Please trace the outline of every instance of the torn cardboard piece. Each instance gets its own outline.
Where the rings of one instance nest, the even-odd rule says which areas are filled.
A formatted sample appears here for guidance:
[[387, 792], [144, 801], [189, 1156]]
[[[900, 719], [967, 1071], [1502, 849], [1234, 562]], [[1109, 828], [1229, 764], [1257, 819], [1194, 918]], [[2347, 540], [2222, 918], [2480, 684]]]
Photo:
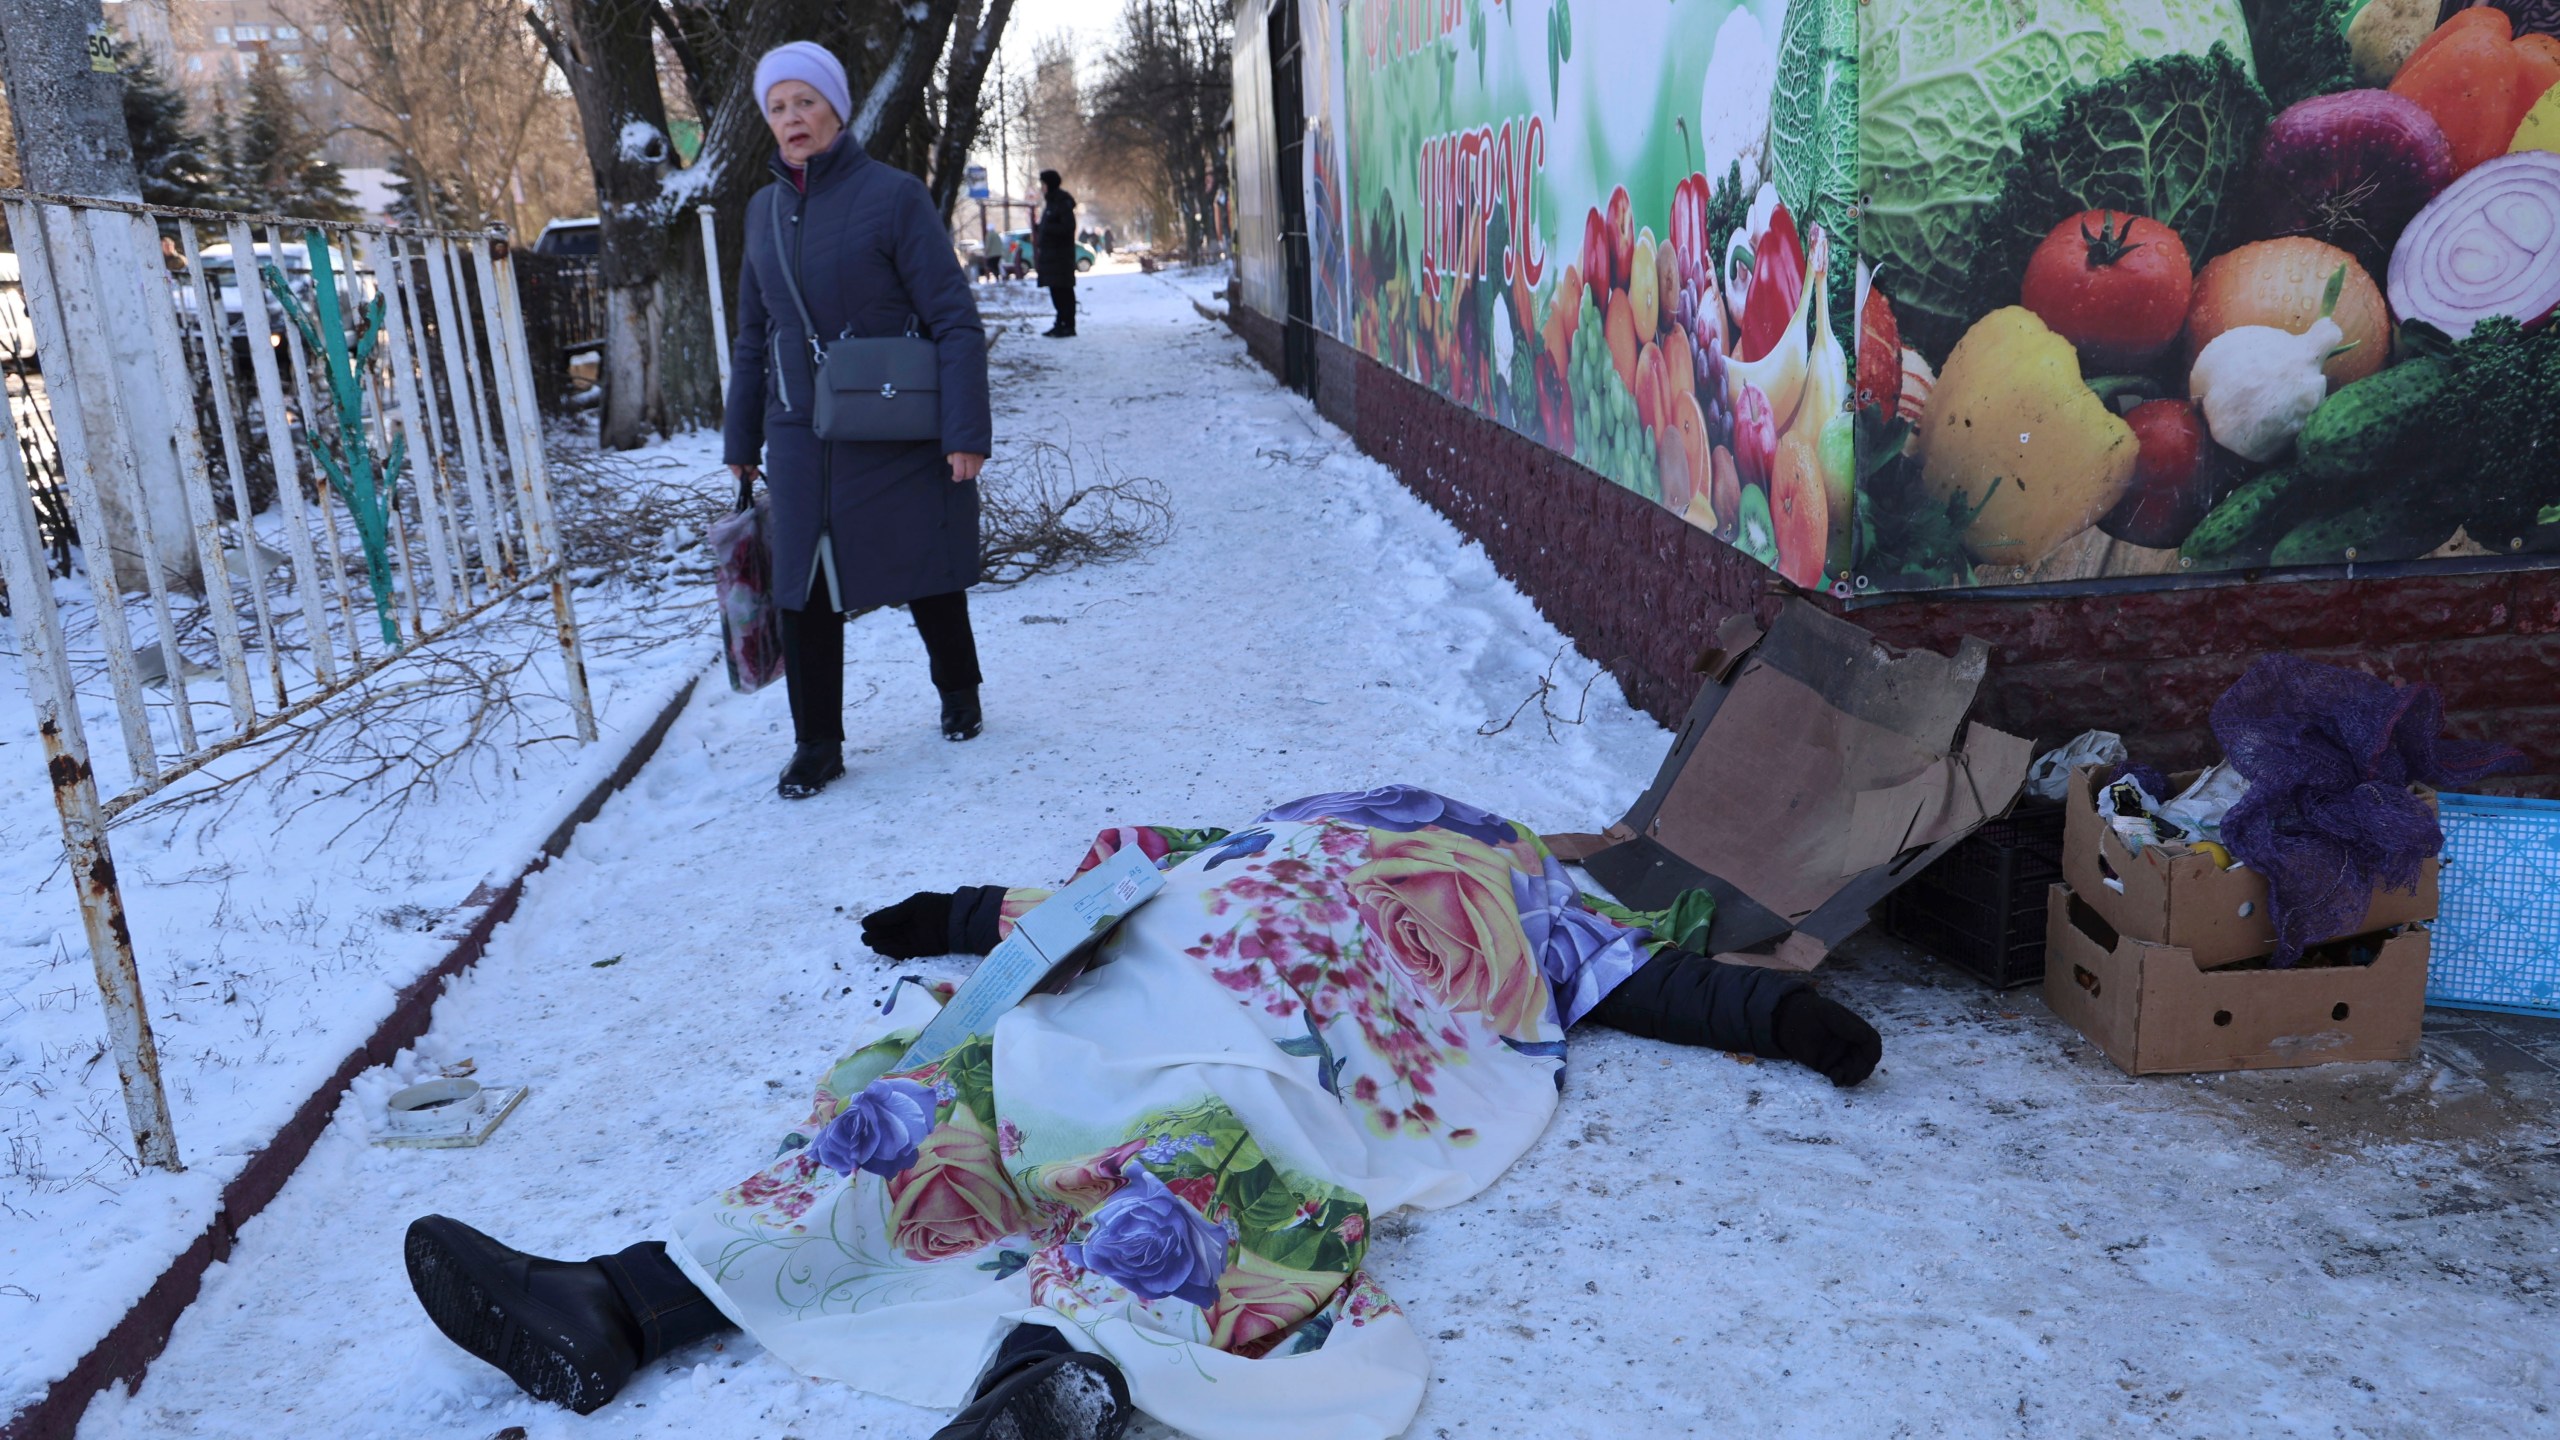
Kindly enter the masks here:
[[1705, 888], [1718, 902], [1706, 945], [1717, 957], [1808, 970], [1863, 924], [1883, 895], [2012, 803], [2033, 757], [2028, 741], [1965, 720], [1987, 668], [1987, 646], [1968, 638], [1954, 657], [1892, 649], [1855, 624], [1793, 600], [1763, 637], [1747, 623], [1729, 622], [1698, 668], [1709, 676], [1652, 785], [1606, 837], [1563, 837], [1593, 876], [1633, 909], [1665, 908], [1684, 889]]

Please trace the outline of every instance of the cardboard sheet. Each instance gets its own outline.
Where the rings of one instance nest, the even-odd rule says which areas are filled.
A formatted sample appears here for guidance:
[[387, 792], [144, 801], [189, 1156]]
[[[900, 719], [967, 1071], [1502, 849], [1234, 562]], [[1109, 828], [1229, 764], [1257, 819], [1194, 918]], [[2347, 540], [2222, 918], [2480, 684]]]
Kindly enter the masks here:
[[1605, 837], [1570, 837], [1594, 876], [1632, 907], [1657, 909], [1687, 888], [1706, 888], [1719, 900], [1709, 947], [1758, 962], [1805, 969], [1866, 921], [1867, 911], [1903, 879], [2011, 804], [2033, 755], [2026, 740], [1963, 721], [1987, 668], [1987, 648], [1968, 639], [1954, 657], [1893, 650], [1857, 626], [1801, 601], [1788, 604], [1764, 637], [1730, 622], [1699, 667], [1710, 676], [1651, 788]]

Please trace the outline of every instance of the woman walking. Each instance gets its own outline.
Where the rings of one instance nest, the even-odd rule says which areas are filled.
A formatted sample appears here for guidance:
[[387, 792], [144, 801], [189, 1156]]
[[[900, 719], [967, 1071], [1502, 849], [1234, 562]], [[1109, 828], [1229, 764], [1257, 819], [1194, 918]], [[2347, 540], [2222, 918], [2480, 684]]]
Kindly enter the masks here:
[[[985, 334], [968, 283], [928, 192], [917, 178], [871, 158], [846, 125], [852, 104], [843, 66], [820, 45], [793, 41], [763, 55], [753, 77], [758, 103], [776, 141], [775, 180], [749, 202], [723, 456], [742, 483], [764, 475], [771, 495], [773, 559], [796, 748], [777, 785], [784, 798], [806, 798], [842, 774], [843, 617], [847, 611], [906, 604], [926, 647], [946, 740], [965, 741], [981, 733], [980, 675], [965, 592], [980, 576], [977, 479], [991, 445]], [[938, 353], [941, 438], [913, 443], [820, 439], [812, 425], [817, 348], [841, 337], [929, 337]]]

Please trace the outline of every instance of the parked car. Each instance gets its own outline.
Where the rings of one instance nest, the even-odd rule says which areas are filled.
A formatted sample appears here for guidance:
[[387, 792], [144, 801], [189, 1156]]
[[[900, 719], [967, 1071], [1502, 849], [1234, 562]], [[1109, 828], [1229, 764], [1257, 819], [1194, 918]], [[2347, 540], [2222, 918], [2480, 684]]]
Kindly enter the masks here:
[[[1034, 268], [1034, 246], [1031, 230], [1026, 229], [1006, 232], [1002, 235], [1006, 266], [1016, 274], [1029, 274]], [[1079, 273], [1089, 272], [1095, 263], [1096, 253], [1090, 246], [1080, 241], [1075, 246], [1075, 267]]]
[[600, 253], [600, 218], [591, 216], [557, 219], [546, 224], [533, 245], [534, 253], [549, 256], [593, 257]]
[[[206, 247], [201, 253], [206, 274], [220, 299], [226, 332], [237, 345], [246, 341], [241, 294], [231, 246], [226, 242]], [[272, 264], [283, 274], [287, 287], [308, 313], [316, 300], [309, 251], [304, 242], [256, 244], [251, 279], [256, 284], [256, 267]], [[351, 321], [375, 293], [372, 276], [345, 250], [332, 246], [331, 256], [341, 314]], [[269, 295], [264, 302], [272, 343], [282, 344], [283, 328], [289, 323]], [[197, 301], [192, 286], [178, 289], [177, 304], [182, 313], [192, 314]]]

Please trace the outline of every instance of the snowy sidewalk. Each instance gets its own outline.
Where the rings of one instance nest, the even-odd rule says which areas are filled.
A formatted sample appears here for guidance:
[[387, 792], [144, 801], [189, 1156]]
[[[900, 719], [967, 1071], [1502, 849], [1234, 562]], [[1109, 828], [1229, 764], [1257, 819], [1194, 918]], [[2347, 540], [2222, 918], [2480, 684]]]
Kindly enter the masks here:
[[[486, 1149], [416, 1152], [366, 1146], [351, 1105], [189, 1313], [139, 1395], [101, 1400], [83, 1437], [926, 1437], [940, 1417], [794, 1376], [744, 1341], [683, 1353], [586, 1420], [533, 1404], [436, 1335], [406, 1291], [398, 1237], [411, 1216], [441, 1210], [537, 1252], [580, 1256], [660, 1233], [672, 1213], [763, 1162], [821, 1066], [902, 973], [860, 945], [858, 915], [918, 888], [1059, 879], [1100, 827], [1123, 822], [1235, 823], [1288, 796], [1404, 779], [1555, 830], [1610, 820], [1650, 777], [1668, 736], [1600, 681], [1585, 725], [1548, 728], [1537, 709], [1486, 737], [1536, 686], [1563, 641], [1455, 533], [1259, 371], [1169, 280], [1128, 274], [1087, 284], [1079, 341], [1039, 340], [1029, 291], [1014, 291], [997, 360], [1001, 436], [1051, 439], [1172, 488], [1176, 533], [1148, 557], [975, 597], [990, 720], [976, 743], [940, 741], [921, 647], [902, 613], [872, 614], [850, 628], [850, 776], [801, 805], [770, 793], [790, 741], [782, 693], [700, 695], [655, 760], [535, 885], [482, 964], [444, 1000], [419, 1064], [475, 1060], [480, 1079], [534, 1090]], [[2542, 1430], [2556, 1395], [2552, 1097], [2488, 1086], [2437, 1063], [2193, 1081], [2128, 1082], [2023, 994], [1995, 998], [1872, 944], [1840, 963], [1834, 986], [1885, 1032], [1885, 1067], [1854, 1093], [1800, 1070], [1590, 1033], [1577, 1036], [1563, 1110], [1544, 1142], [1493, 1189], [1466, 1206], [1382, 1222], [1370, 1262], [1434, 1342], [1437, 1379], [1414, 1436], [2042, 1434], [2526, 1434]], [[1564, 710], [1593, 667], [1567, 653]], [[2353, 1097], [2355, 1126], [2321, 1105]]]

